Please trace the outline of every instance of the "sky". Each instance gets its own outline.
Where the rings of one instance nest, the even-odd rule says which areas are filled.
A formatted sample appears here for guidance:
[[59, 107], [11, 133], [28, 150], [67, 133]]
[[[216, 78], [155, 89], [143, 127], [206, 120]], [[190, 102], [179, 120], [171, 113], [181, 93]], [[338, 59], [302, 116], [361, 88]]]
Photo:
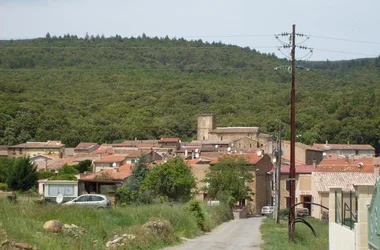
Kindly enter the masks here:
[[[285, 32], [291, 32], [293, 23], [296, 25], [296, 32], [308, 35], [309, 39], [302, 44], [313, 49], [313, 54], [309, 60], [344, 60], [357, 58], [376, 57], [380, 55], [380, 0], [302, 0], [197, 0], [186, 1], [180, 0], [33, 0], [0, 0], [0, 39], [22, 39], [44, 37], [47, 32], [55, 36], [63, 35], [68, 33], [84, 37], [87, 31], [89, 35], [103, 34], [107, 37], [118, 34], [123, 37], [140, 36], [144, 33], [150, 37], [163, 37], [193, 39], [211, 42], [213, 41], [247, 47], [266, 53], [274, 53], [279, 57], [285, 57], [276, 47], [282, 45], [273, 35]], [[308, 51], [302, 50], [296, 50], [296, 57], [301, 58], [306, 55]], [[297, 37], [296, 43], [304, 41], [301, 37]], [[289, 52], [282, 49], [283, 53], [288, 56]]]

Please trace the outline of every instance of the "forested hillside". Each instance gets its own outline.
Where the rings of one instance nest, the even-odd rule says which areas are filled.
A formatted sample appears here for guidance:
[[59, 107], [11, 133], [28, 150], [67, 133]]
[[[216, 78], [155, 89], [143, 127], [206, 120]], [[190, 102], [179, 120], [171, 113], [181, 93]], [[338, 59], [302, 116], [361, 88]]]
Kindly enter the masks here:
[[[10, 145], [30, 140], [43, 141], [57, 139], [69, 146], [74, 146], [81, 141], [87, 141], [103, 143], [137, 138], [142, 139], [176, 136], [188, 141], [196, 135], [196, 115], [204, 112], [216, 114], [218, 126], [260, 126], [264, 132], [273, 132], [278, 119], [289, 125], [290, 95], [290, 73], [282, 70], [275, 71], [273, 67], [290, 64], [286, 61], [278, 59], [273, 55], [267, 55], [251, 49], [217, 43], [210, 44], [200, 41], [188, 41], [181, 39], [139, 37], [126, 39], [118, 36], [112, 38], [94, 37], [79, 38], [68, 35], [61, 38], [49, 37], [27, 41], [1, 41], [0, 49], [0, 144]], [[334, 62], [304, 62], [304, 66], [309, 67], [311, 71], [297, 70], [296, 76], [297, 96], [297, 134], [302, 135], [298, 139], [304, 143], [323, 142], [327, 140], [332, 143], [370, 143], [379, 150], [380, 130], [380, 57], [376, 58]], [[289, 128], [286, 133], [289, 137]]]

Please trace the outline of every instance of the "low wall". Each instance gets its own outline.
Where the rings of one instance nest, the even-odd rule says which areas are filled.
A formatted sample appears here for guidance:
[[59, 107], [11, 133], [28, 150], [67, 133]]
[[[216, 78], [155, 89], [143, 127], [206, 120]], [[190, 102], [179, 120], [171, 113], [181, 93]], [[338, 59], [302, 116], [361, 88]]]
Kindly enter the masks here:
[[329, 249], [334, 250], [355, 250], [355, 230], [350, 230], [348, 227], [340, 225], [334, 222], [330, 222], [329, 225]]

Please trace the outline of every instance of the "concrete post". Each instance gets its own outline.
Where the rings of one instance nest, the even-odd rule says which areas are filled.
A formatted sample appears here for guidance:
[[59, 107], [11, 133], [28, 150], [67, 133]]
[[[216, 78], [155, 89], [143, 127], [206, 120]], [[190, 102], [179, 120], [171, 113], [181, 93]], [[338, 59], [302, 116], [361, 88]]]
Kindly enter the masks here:
[[372, 196], [374, 189], [374, 184], [363, 184], [361, 185], [355, 185], [356, 194], [358, 198], [358, 206], [357, 217], [358, 221], [355, 226], [356, 234], [356, 250], [363, 250], [368, 249], [368, 207], [371, 203]]
[[339, 201], [340, 200], [342, 188], [340, 187], [330, 187], [329, 196], [329, 223], [335, 223], [336, 210], [335, 197], [335, 192], [337, 192], [338, 196]]

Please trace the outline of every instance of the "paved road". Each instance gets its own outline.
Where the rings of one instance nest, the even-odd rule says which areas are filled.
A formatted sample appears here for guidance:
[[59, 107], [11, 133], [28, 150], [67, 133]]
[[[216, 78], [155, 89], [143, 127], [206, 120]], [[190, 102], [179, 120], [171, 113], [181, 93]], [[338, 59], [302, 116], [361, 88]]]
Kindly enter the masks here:
[[263, 217], [254, 217], [246, 219], [233, 220], [223, 224], [216, 228], [211, 232], [205, 235], [192, 239], [187, 240], [182, 244], [177, 246], [166, 248], [166, 250], [214, 250], [218, 249], [237, 250], [246, 250], [250, 249], [255, 250], [259, 250], [262, 243], [260, 231], [259, 230], [262, 218]]

